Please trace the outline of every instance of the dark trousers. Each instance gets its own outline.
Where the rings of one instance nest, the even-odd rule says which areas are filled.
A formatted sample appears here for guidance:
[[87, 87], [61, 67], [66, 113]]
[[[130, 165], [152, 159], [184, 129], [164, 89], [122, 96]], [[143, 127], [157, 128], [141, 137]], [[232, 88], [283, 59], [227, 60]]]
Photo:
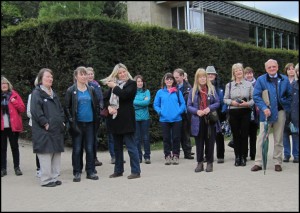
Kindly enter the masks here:
[[[180, 152], [180, 144], [182, 120], [178, 122], [161, 122], [161, 123], [163, 138], [164, 153], [165, 157], [170, 156], [178, 156], [179, 158]], [[172, 154], [171, 152], [172, 150]]]
[[216, 131], [214, 125], [207, 125], [205, 122], [204, 118], [200, 118], [200, 127], [199, 131], [198, 136], [195, 137], [196, 148], [196, 152], [197, 162], [203, 162], [204, 160], [204, 150], [205, 148], [207, 162], [209, 163], [213, 163], [214, 159], [214, 146], [216, 135]]
[[[254, 122], [255, 121], [250, 121], [249, 128], [249, 156], [254, 159], [255, 158], [256, 150], [256, 143], [257, 135], [257, 131], [259, 127], [258, 123]], [[245, 156], [248, 156], [248, 149], [247, 151]]]
[[241, 108], [243, 109], [230, 109], [229, 112], [229, 122], [230, 124], [233, 137], [234, 145], [234, 149], [236, 159], [241, 157], [246, 158], [246, 155], [248, 147], [248, 137], [251, 114], [251, 110], [246, 108]]
[[12, 152], [14, 168], [19, 167], [20, 162], [20, 158], [18, 142], [19, 134], [18, 132], [12, 132], [12, 129], [10, 128], [4, 128], [3, 132], [2, 130], [1, 133], [1, 170], [3, 169], [7, 169], [7, 139], [9, 139], [10, 144], [11, 148], [11, 152]]
[[224, 145], [224, 136], [222, 132], [218, 132], [217, 134], [216, 132], [216, 142], [217, 158], [220, 159], [224, 159], [225, 148]]
[[181, 135], [181, 141], [180, 139], [182, 149], [184, 153], [184, 157], [185, 156], [191, 155], [191, 151], [192, 147], [190, 137], [190, 122], [187, 118], [183, 118], [182, 122]]

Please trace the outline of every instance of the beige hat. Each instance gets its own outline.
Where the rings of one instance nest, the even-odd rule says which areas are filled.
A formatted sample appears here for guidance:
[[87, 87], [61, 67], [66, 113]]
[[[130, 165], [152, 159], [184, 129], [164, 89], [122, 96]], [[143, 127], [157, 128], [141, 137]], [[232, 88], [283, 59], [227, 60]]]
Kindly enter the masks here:
[[215, 66], [207, 66], [206, 71], [207, 74], [216, 74], [217, 76], [217, 73], [214, 67]]

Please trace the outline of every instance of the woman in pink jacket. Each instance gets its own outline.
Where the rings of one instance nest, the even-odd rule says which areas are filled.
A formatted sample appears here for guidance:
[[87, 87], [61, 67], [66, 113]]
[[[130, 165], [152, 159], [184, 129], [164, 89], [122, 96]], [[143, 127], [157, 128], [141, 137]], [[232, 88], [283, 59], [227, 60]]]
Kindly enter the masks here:
[[2, 76], [1, 79], [1, 177], [7, 175], [7, 138], [9, 139], [12, 153], [15, 173], [17, 176], [22, 175], [19, 165], [20, 160], [19, 159], [19, 148], [18, 144], [19, 132], [23, 131], [23, 127], [21, 113], [25, 112], [25, 106], [21, 98], [18, 93], [14, 90], [12, 85], [6, 78]]

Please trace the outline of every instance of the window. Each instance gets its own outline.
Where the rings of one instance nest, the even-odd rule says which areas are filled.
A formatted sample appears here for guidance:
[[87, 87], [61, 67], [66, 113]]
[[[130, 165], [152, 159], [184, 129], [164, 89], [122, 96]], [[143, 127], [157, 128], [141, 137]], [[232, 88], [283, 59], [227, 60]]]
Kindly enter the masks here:
[[171, 9], [172, 17], [172, 27], [177, 29], [179, 30], [183, 30], [187, 29], [185, 27], [185, 7], [181, 6], [183, 7], [176, 7]]

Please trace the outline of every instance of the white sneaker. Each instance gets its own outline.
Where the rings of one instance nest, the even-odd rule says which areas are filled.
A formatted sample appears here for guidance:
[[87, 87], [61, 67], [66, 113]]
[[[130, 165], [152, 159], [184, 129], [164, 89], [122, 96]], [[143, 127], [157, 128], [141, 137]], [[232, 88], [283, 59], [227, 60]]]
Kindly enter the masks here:
[[176, 156], [174, 156], [173, 159], [173, 165], [178, 165], [179, 163], [179, 158]]

